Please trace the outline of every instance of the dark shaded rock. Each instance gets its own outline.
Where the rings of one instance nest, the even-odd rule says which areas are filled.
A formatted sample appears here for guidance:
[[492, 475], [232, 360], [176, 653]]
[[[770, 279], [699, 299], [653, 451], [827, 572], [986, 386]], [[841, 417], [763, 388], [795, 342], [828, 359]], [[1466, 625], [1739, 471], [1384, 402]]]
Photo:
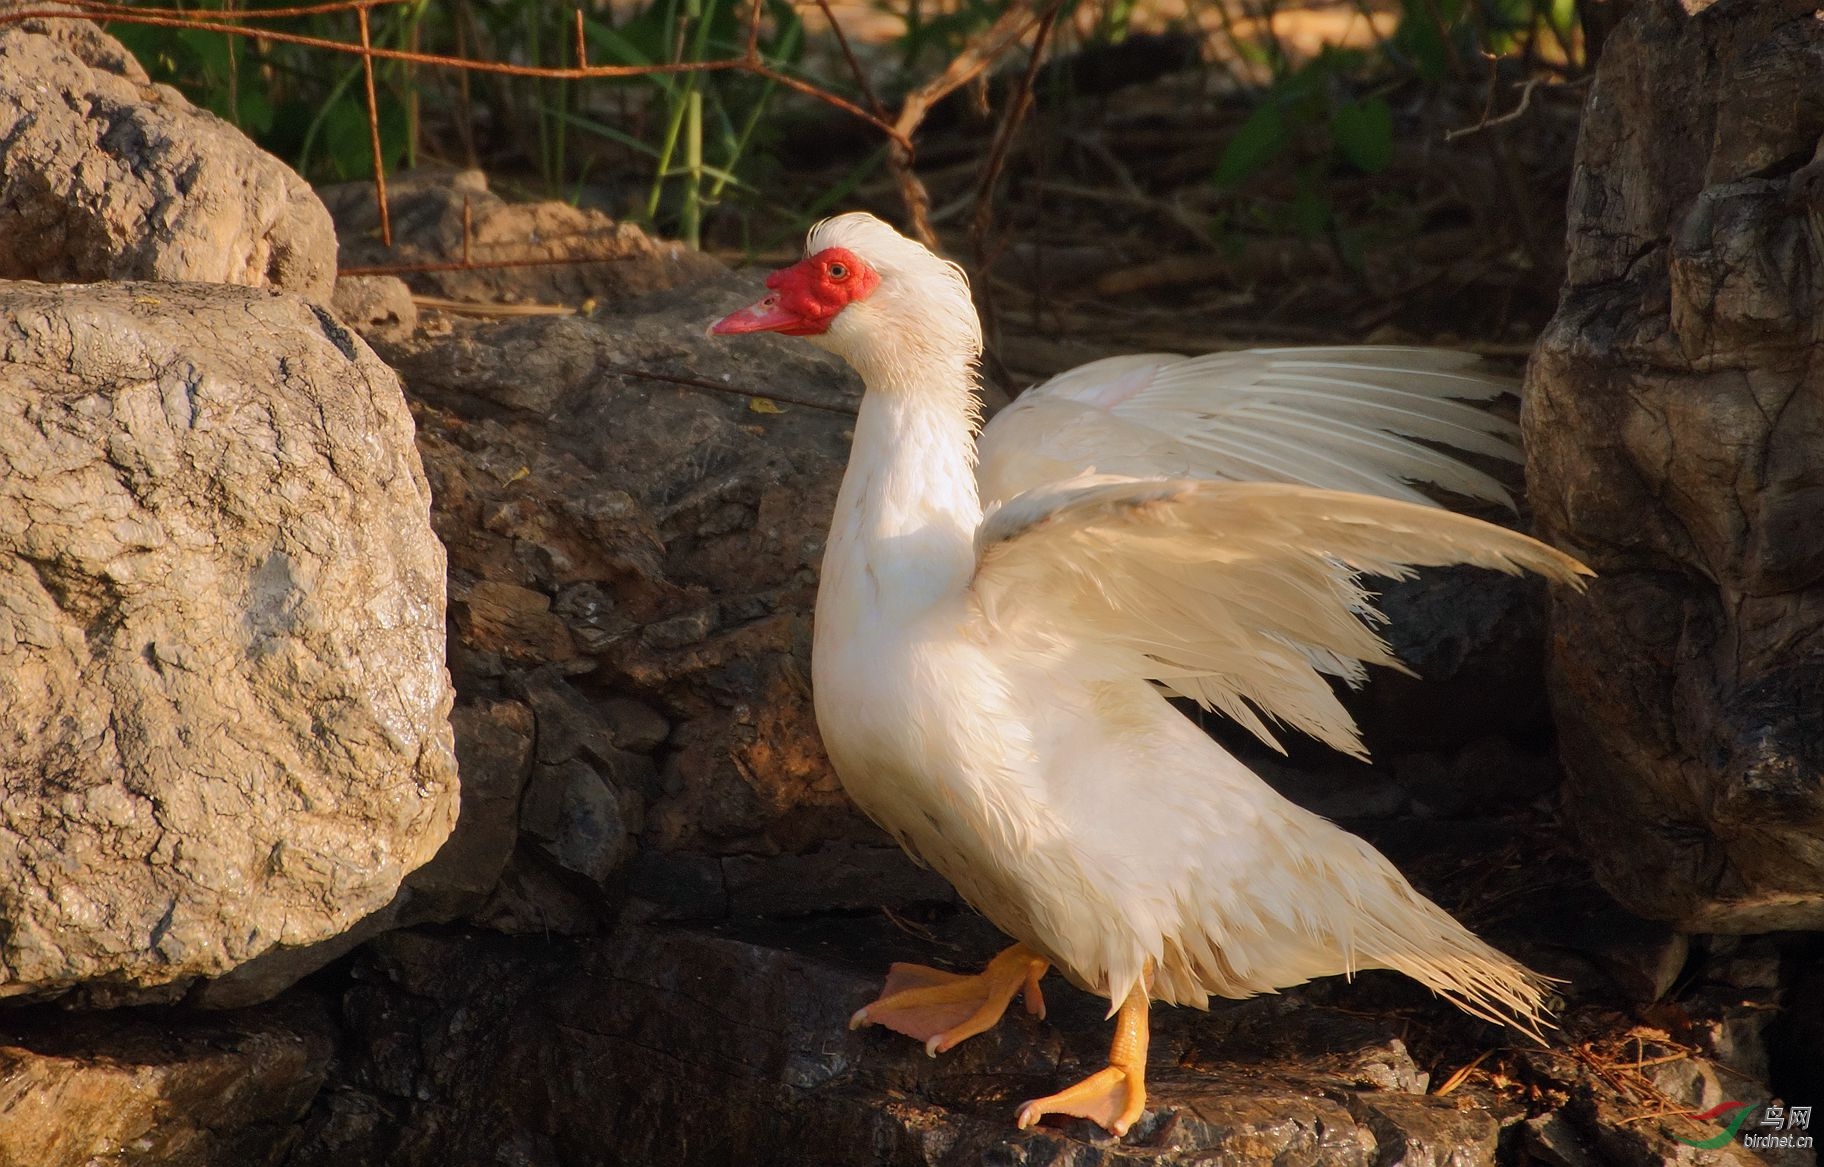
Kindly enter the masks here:
[[1376, 1141], [1375, 1167], [1465, 1167], [1493, 1162], [1501, 1125], [1486, 1111], [1456, 1106], [1448, 1100], [1389, 1093], [1355, 1094], [1348, 1099], [1351, 1115], [1368, 1129]]
[[521, 809], [520, 830], [540, 842], [559, 867], [599, 884], [605, 884], [631, 855], [631, 829], [619, 797], [600, 774], [586, 762], [574, 759], [559, 763], [536, 765]]
[[[863, 1163], [919, 1165], [998, 1163], [1141, 1164], [1290, 1162], [1364, 1167], [1402, 1162], [1489, 1163], [1496, 1120], [1475, 1107], [1413, 1094], [1426, 1082], [1389, 1024], [1284, 997], [1219, 1005], [1210, 1015], [1163, 1009], [1157, 1017], [1149, 1078], [1154, 1105], [1126, 1141], [1109, 1140], [1081, 1122], [1020, 1133], [1010, 1123], [1014, 1105], [1099, 1065], [1108, 1035], [1101, 1003], [1051, 981], [1051, 1022], [1019, 1017], [933, 1061], [914, 1042], [877, 1031], [849, 1032], [844, 1019], [877, 990], [879, 970], [857, 967], [855, 953], [895, 951], [914, 959], [925, 946], [871, 919], [810, 922], [770, 938], [632, 926], [580, 945], [517, 946], [494, 940], [396, 932], [373, 945], [342, 1005], [353, 1039], [338, 1090], [319, 1101], [290, 1165], [356, 1161], [451, 1165], [503, 1162], [632, 1165]], [[941, 931], [943, 954], [965, 965], [992, 948], [992, 937], [964, 918]]]
[[644, 850], [637, 856], [630, 868], [628, 892], [635, 899], [637, 913], [651, 919], [678, 921], [718, 921], [726, 919], [729, 913], [729, 899], [722, 859], [714, 856]]
[[719, 857], [681, 853], [644, 852], [633, 868], [629, 892], [641, 902], [640, 914], [647, 919], [705, 921], [791, 917], [831, 911], [842, 912], [912, 905], [957, 905], [956, 894], [946, 880], [915, 864], [896, 846], [834, 843], [806, 853], [764, 856], [734, 855]]
[[1529, 804], [1556, 789], [1559, 778], [1557, 763], [1551, 755], [1524, 751], [1505, 737], [1486, 737], [1448, 754], [1429, 753], [1397, 755], [1385, 760], [1379, 769], [1410, 793], [1413, 812], [1420, 817], [1432, 819], [1488, 816]]
[[1529, 1118], [1523, 1125], [1522, 1149], [1528, 1156], [1551, 1167], [1597, 1167], [1601, 1161], [1597, 1156], [1589, 1138], [1562, 1112], [1553, 1112]]
[[1277, 792], [1313, 812], [1335, 821], [1389, 818], [1410, 807], [1409, 791], [1395, 777], [1391, 766], [1368, 766], [1345, 759], [1332, 760], [1320, 770], [1293, 766], [1263, 751], [1251, 749], [1245, 753], [1245, 763]]
[[534, 722], [530, 709], [522, 702], [486, 698], [458, 704], [451, 715], [461, 786], [461, 803], [456, 825], [449, 839], [430, 861], [405, 881], [421, 920], [453, 920], [480, 904], [496, 885], [516, 845], [520, 801], [532, 772]]
[[1532, 364], [1523, 414], [1531, 495], [1541, 532], [1600, 572], [1586, 595], [1555, 597], [1552, 656], [1568, 808], [1603, 881], [1629, 907], [1697, 932], [1824, 927], [1824, 639], [1824, 387], [1815, 322], [1824, 311], [1816, 217], [1824, 202], [1818, 147], [1824, 136], [1824, 29], [1811, 4], [1792, 0], [1723, 0], [1707, 5], [1651, 0], [1609, 38], [1589, 101], [1570, 200], [1570, 260], [1562, 302]]
[[[651, 765], [621, 744], [624, 739], [628, 745], [652, 750], [665, 733], [653, 734], [652, 724], [635, 713], [629, 738], [628, 707], [644, 708], [622, 698], [599, 707], [571, 685], [555, 670], [547, 668], [515, 678], [514, 691], [529, 704], [538, 725], [537, 759], [542, 764], [555, 765], [581, 758], [603, 767], [622, 784], [639, 790], [653, 785], [641, 771]], [[611, 721], [608, 709], [618, 710], [623, 716]]]
[[583, 884], [550, 861], [544, 848], [533, 841], [511, 861], [486, 902], [468, 917], [474, 924], [507, 934], [548, 938], [554, 936], [582, 936], [602, 931], [612, 924], [617, 903], [606, 901], [601, 886]]
[[703, 325], [753, 294], [751, 284], [733, 277], [594, 315], [458, 325], [387, 350], [419, 403], [420, 439], [452, 568], [453, 668], [463, 692], [521, 694], [535, 710], [541, 764], [581, 758], [619, 794], [641, 799], [626, 817], [644, 846], [722, 854], [804, 852], [832, 839], [874, 838], [846, 805], [816, 737], [808, 689], [809, 616], [824, 535], [846, 454], [855, 392], [850, 374], [803, 345], [722, 343], [703, 336]]
[[1807, 935], [1744, 937], [1710, 936], [1688, 968], [1686, 984], [1673, 1000], [1687, 1008], [1687, 1015], [1667, 1027], [1676, 1039], [1703, 1052], [1705, 1056], [1740, 1075], [1769, 1084], [1770, 1091], [1790, 1098], [1809, 1097], [1803, 1075], [1796, 1080], [1775, 1072], [1772, 1044], [1789, 1033], [1802, 1032], [1807, 1003], [1801, 997], [1807, 987], [1802, 977], [1786, 978], [1782, 967], [1787, 961], [1806, 962], [1815, 939]]
[[1348, 697], [1370, 747], [1378, 758], [1414, 751], [1448, 751], [1493, 734], [1535, 738], [1549, 730], [1549, 710], [1544, 686], [1545, 586], [1535, 578], [1514, 577], [1468, 567], [1426, 569], [1408, 580], [1377, 581], [1380, 607], [1389, 620], [1381, 631], [1399, 659], [1417, 675], [1375, 669], [1371, 684]]
[[1686, 965], [1689, 949], [1688, 937], [1655, 921], [1644, 921], [1614, 906], [1582, 920], [1584, 950], [1591, 953], [1630, 998], [1644, 1003], [1658, 1000], [1669, 992]]
[[720, 860], [730, 915], [738, 919], [785, 917], [823, 911], [847, 911], [918, 903], [959, 904], [955, 892], [943, 878], [915, 864], [896, 846], [842, 845], [836, 844], [807, 853], [764, 858], [737, 854]]
[[266, 1010], [202, 1024], [172, 1025], [170, 1017], [112, 1014], [102, 1018], [38, 1013], [9, 1015], [0, 1044], [0, 1162], [37, 1167], [92, 1167], [99, 1164], [158, 1164], [164, 1167], [210, 1167], [229, 1163], [254, 1167], [280, 1163], [299, 1132], [297, 1125], [324, 1081], [332, 1051], [323, 1020], [306, 1014]]
[[1771, 1080], [1780, 1084], [1781, 1093], [1792, 1100], [1824, 1098], [1824, 1060], [1817, 1055], [1824, 1047], [1824, 945], [1816, 936], [1808, 937], [1790, 953], [1781, 1013], [1764, 1031]]

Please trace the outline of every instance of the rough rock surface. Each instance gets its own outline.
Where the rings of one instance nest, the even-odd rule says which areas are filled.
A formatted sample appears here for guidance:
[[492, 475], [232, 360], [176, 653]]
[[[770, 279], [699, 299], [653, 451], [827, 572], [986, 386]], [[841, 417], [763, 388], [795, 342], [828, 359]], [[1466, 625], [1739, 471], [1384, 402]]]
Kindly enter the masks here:
[[222, 973], [278, 945], [308, 945], [336, 935], [390, 900], [405, 873], [427, 861], [449, 832], [457, 804], [444, 654], [445, 554], [430, 530], [428, 494], [395, 375], [321, 309], [266, 291], [203, 285], [128, 284], [93, 287], [0, 284], [0, 622], [0, 995], [42, 994], [86, 984], [92, 996], [126, 998]]
[[418, 325], [418, 311], [407, 285], [395, 276], [343, 276], [336, 279], [331, 305], [337, 316], [371, 342], [401, 341], [409, 337]]
[[238, 129], [195, 107], [169, 86], [153, 86], [125, 49], [86, 21], [39, 20], [0, 26], [0, 278], [63, 282], [142, 280], [215, 282], [275, 287], [327, 302], [336, 270], [336, 241], [330, 217], [307, 183], [277, 159], [255, 147]]
[[1555, 705], [1567, 774], [1565, 801], [1605, 884], [1635, 910], [1698, 932], [1824, 927], [1824, 578], [1824, 351], [1819, 214], [1824, 211], [1824, 27], [1812, 3], [1793, 0], [1719, 0], [1711, 5], [1644, 0], [1607, 44], [1586, 114], [1570, 201], [1569, 268], [1562, 303], [1532, 366], [1524, 413], [1531, 493], [1542, 534], [1588, 561], [1600, 573], [1584, 597], [1558, 596], [1554, 609]]

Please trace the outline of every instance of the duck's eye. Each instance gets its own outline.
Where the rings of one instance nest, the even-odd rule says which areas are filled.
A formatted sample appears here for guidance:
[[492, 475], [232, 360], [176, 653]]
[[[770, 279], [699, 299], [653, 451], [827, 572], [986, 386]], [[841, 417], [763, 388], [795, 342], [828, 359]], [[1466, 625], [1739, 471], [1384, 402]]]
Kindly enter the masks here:
[[841, 280], [846, 278], [849, 273], [846, 265], [839, 262], [834, 262], [827, 265], [827, 273], [829, 277], [835, 280]]

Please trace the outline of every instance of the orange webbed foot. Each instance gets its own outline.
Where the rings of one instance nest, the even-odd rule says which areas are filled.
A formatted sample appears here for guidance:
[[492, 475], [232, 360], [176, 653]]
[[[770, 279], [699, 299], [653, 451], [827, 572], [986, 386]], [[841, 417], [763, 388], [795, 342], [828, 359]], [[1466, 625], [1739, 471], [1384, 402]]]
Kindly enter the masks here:
[[919, 965], [897, 963], [892, 966], [880, 997], [851, 1016], [849, 1026], [852, 1030], [874, 1023], [923, 1042], [930, 1056], [947, 1051], [964, 1040], [996, 1025], [1016, 992], [1023, 992], [1026, 1010], [1041, 1019], [1045, 1011], [1039, 980], [1049, 967], [1047, 960], [1021, 945], [1014, 945], [996, 956], [980, 974], [962, 975]]
[[1117, 1137], [1123, 1136], [1143, 1114], [1146, 1100], [1145, 1067], [1149, 1041], [1149, 997], [1143, 984], [1130, 991], [1119, 1012], [1107, 1067], [1058, 1093], [1024, 1103], [1017, 1112], [1016, 1123], [1021, 1130], [1032, 1128], [1047, 1114], [1066, 1114], [1095, 1122]]
[[1146, 1093], [1143, 1076], [1110, 1065], [1059, 1093], [1023, 1103], [1017, 1112], [1016, 1123], [1021, 1130], [1033, 1128], [1046, 1114], [1064, 1114], [1086, 1119], [1096, 1123], [1118, 1137], [1124, 1135], [1144, 1112]]

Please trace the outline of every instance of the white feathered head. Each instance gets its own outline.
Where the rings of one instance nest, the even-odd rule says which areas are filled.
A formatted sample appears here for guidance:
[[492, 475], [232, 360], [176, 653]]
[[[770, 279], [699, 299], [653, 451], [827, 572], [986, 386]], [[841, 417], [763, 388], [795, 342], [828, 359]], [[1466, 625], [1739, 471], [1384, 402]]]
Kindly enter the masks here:
[[949, 366], [971, 371], [983, 347], [980, 326], [964, 271], [866, 212], [852, 212], [821, 221], [808, 232], [805, 259], [768, 277], [769, 295], [719, 321], [711, 330], [722, 335], [767, 331], [803, 337], [848, 361], [873, 388], [898, 383]]

